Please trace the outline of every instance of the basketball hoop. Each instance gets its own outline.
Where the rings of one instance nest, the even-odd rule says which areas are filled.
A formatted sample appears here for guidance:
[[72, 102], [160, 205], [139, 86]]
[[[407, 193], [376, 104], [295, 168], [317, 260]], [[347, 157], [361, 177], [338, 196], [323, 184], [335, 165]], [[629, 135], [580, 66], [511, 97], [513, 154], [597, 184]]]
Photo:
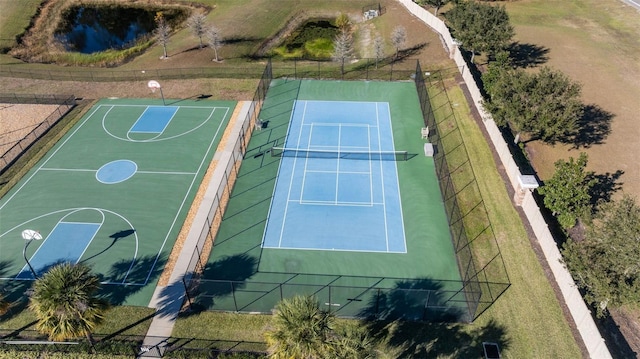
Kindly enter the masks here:
[[30, 263], [27, 257], [27, 249], [30, 243], [34, 240], [42, 240], [42, 236], [37, 230], [26, 229], [21, 232], [22, 238], [26, 241], [23, 250], [23, 256], [35, 280], [38, 278], [36, 272]]
[[158, 81], [154, 80], [150, 80], [148, 83], [148, 87], [151, 89], [152, 93], [156, 93], [154, 92], [159, 89], [163, 101], [163, 105], [166, 105], [164, 97], [162, 90], [162, 88]]
[[156, 90], [161, 88], [160, 83], [154, 80], [150, 80], [148, 83], [148, 87], [151, 89], [152, 93], [155, 93]]

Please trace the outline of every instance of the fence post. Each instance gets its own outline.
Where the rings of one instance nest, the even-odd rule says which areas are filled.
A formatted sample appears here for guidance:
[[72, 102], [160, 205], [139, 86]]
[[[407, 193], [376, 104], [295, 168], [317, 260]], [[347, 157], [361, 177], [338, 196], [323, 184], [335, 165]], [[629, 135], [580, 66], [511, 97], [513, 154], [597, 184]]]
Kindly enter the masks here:
[[237, 301], [235, 293], [234, 283], [233, 281], [229, 281], [231, 288], [230, 287], [234, 302], [234, 305], [236, 312], [239, 312], [239, 307], [238, 309]]
[[192, 310], [192, 300], [191, 295], [190, 295], [188, 286], [186, 283], [185, 277], [183, 277], [182, 280], [183, 285], [185, 290], [185, 294], [187, 301], [189, 309], [190, 310]]

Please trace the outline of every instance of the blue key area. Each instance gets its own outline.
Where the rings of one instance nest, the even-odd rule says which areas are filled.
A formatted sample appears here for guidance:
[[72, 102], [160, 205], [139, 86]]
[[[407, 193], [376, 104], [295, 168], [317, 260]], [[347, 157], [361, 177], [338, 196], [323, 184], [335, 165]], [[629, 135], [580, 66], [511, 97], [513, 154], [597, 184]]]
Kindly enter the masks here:
[[[46, 238], [33, 255], [29, 258], [29, 262], [38, 276], [42, 275], [53, 265], [65, 262], [77, 263], [80, 258], [100, 228], [100, 224], [96, 223], [82, 223], [60, 222]], [[19, 279], [33, 279], [33, 276], [27, 264], [25, 265], [16, 277]], [[36, 245], [37, 241], [34, 241], [30, 246]]]
[[149, 106], [145, 111], [138, 119], [131, 128], [129, 132], [150, 133], [162, 133], [166, 128], [173, 117], [178, 110], [178, 107], [174, 106]]

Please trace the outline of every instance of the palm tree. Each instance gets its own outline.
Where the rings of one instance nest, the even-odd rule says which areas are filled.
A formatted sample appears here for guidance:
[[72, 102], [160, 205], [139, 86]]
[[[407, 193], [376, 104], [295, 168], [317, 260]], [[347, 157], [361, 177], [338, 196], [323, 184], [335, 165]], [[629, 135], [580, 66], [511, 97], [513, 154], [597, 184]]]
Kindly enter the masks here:
[[1, 316], [7, 313], [11, 306], [11, 305], [12, 304], [5, 300], [4, 296], [1, 293], [0, 296], [0, 316]]
[[85, 336], [93, 347], [94, 341], [91, 333], [103, 320], [108, 304], [95, 296], [100, 287], [99, 278], [91, 273], [90, 267], [80, 264], [63, 263], [53, 267], [41, 277], [35, 281], [32, 294], [30, 298], [29, 308], [34, 312], [37, 318], [36, 328], [43, 333], [48, 334], [50, 340], [64, 340]]
[[332, 333], [332, 328], [335, 318], [331, 313], [320, 309], [319, 304], [314, 296], [296, 296], [288, 299], [284, 299], [276, 306], [272, 326], [265, 334], [270, 358], [279, 359], [288, 359], [293, 358], [308, 359], [329, 358], [332, 351], [331, 337]]

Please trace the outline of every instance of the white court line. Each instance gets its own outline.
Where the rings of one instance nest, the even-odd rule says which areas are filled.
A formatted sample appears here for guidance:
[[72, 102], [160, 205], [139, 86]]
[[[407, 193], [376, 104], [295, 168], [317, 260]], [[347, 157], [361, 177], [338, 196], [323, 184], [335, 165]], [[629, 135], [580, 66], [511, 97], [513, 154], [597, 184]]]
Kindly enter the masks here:
[[[228, 109], [228, 107], [208, 106], [202, 106], [180, 105], [170, 105], [166, 107], [177, 107], [192, 108], [213, 109]], [[121, 107], [149, 107], [150, 105], [144, 105], [126, 104], [113, 104], [109, 105], [100, 105], [100, 106]], [[163, 107], [164, 106], [156, 105], [151, 105], [151, 106], [159, 107]]]
[[167, 171], [136, 171], [136, 173], [151, 174], [157, 174], [176, 175], [195, 175], [198, 173], [196, 172], [187, 172]]
[[366, 202], [352, 202], [342, 201], [337, 203], [332, 201], [310, 200], [296, 201], [298, 200], [290, 200], [290, 202], [297, 203], [303, 205], [307, 205], [316, 204], [320, 205], [339, 206], [347, 206], [368, 207], [372, 207], [376, 205], [380, 205], [382, 203]]
[[[334, 200], [335, 204], [338, 204], [339, 181], [340, 175], [340, 157], [338, 157], [336, 161], [336, 174], [335, 193]], [[341, 148], [342, 123], [338, 124], [338, 152], [340, 152]]]
[[274, 246], [263, 246], [263, 248], [272, 249], [272, 248], [277, 249], [299, 250], [316, 251], [322, 251], [326, 252], [327, 251], [346, 252], [369, 253], [384, 253], [399, 254], [403, 254], [407, 251], [401, 252], [393, 251], [393, 252], [378, 250], [363, 250], [349, 249], [345, 249], [339, 248], [341, 249], [318, 248], [294, 247]]
[[[371, 159], [369, 161], [369, 170], [370, 190], [370, 202], [374, 203], [372, 202], [376, 199], [374, 197], [373, 184], [373, 178], [372, 169], [373, 165]], [[369, 126], [367, 129], [367, 140], [369, 148], [371, 147], [371, 129]]]
[[[285, 207], [283, 215], [282, 222], [279, 239], [278, 246], [279, 247], [281, 246], [283, 239], [283, 235], [287, 216], [288, 208], [289, 201], [291, 197], [291, 193], [295, 170], [297, 162], [298, 157], [294, 157], [293, 166], [291, 171], [290, 180]], [[304, 101], [304, 105], [301, 123], [303, 123], [306, 115], [306, 108], [308, 102]], [[299, 146], [302, 134], [302, 128], [298, 135], [297, 145]], [[300, 198], [302, 198], [303, 188], [302, 186], [301, 191]]]
[[[194, 175], [198, 172], [189, 172], [167, 171], [137, 171], [134, 173], [151, 174], [155, 174], [178, 175]], [[97, 172], [97, 170], [91, 169], [84, 169], [62, 168], [42, 168], [39, 170], [46, 171], [53, 171], [84, 172]]]
[[[388, 227], [387, 212], [385, 196], [384, 183], [384, 170], [382, 160], [379, 164], [380, 168], [380, 174], [382, 197], [383, 215], [384, 219], [385, 239], [387, 253], [389, 250], [389, 238]], [[377, 102], [375, 106], [376, 114], [376, 120], [378, 135], [378, 148], [382, 150], [381, 142], [380, 121], [379, 116], [378, 105]]]
[[[361, 171], [362, 172], [356, 171], [342, 171], [339, 173], [348, 174], [371, 174], [371, 172]], [[335, 174], [336, 173], [335, 171], [321, 170], [309, 170], [305, 172], [312, 173], [331, 173]], [[372, 161], [368, 160], [366, 161], [370, 162]]]
[[83, 169], [63, 168], [40, 168], [40, 170], [45, 171], [59, 171], [78, 172], [97, 172], [97, 170], [93, 169]]
[[328, 122], [318, 122], [320, 123], [302, 124], [302, 127], [307, 126], [317, 126], [334, 127], [338, 126], [353, 127], [378, 127], [365, 123], [348, 123]]

